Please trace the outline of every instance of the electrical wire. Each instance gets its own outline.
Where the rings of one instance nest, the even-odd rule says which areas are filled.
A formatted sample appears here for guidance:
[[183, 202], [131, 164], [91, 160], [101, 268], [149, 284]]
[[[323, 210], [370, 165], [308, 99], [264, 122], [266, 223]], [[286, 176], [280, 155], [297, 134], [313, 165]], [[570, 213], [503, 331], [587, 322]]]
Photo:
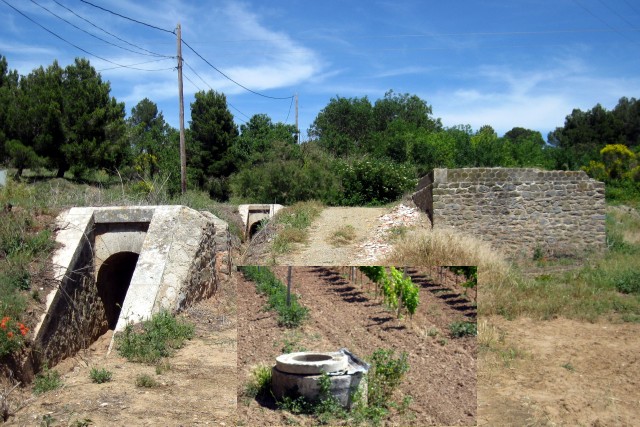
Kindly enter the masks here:
[[634, 28], [634, 24], [632, 23], [606, 3], [601, 0], [599, 0], [600, 3], [617, 16], [624, 21], [631, 27]]
[[[183, 62], [207, 87], [213, 91], [214, 90], [188, 63], [183, 59]], [[248, 119], [252, 119], [236, 107], [227, 101], [227, 103], [229, 106]], [[238, 118], [240, 120], [244, 122], [246, 122], [242, 119]]]
[[160, 56], [155, 54], [142, 53], [125, 47], [120, 46], [107, 40], [93, 34], [77, 26], [71, 22], [53, 12], [44, 6], [38, 3], [34, 0], [30, 0], [30, 1], [46, 11], [57, 18], [77, 29], [83, 32], [96, 39], [113, 46], [130, 52], [142, 55], [149, 56]]
[[595, 18], [612, 30], [624, 37], [628, 40], [635, 44], [640, 44], [626, 36], [627, 35], [623, 33], [609, 24], [603, 19], [599, 16], [594, 13], [589, 9], [585, 6], [576, 0], [573, 0], [574, 2], [593, 17]]
[[[165, 61], [173, 58], [159, 58], [161, 59], [157, 59], [128, 65], [129, 67], [134, 66], [146, 64], [155, 62], [164, 61]], [[159, 69], [148, 69], [144, 71], [160, 71], [173, 70], [177, 68], [173, 65], [172, 67]], [[116, 67], [103, 68], [105, 69], [97, 70], [99, 72], [112, 70], [120, 68], [124, 68], [121, 66], [114, 66]]]
[[182, 38], [182, 43], [186, 46], [195, 54], [202, 60], [219, 73], [227, 79], [247, 91], [262, 97], [270, 99], [278, 100], [293, 99], [293, 95], [285, 97], [277, 97], [271, 96], [252, 90], [236, 81], [227, 75], [212, 64], [208, 61], [193, 48]]
[[294, 99], [292, 96], [291, 102], [289, 107], [289, 111], [288, 111], [286, 119], [284, 123], [286, 124], [288, 122], [291, 110], [293, 103]]
[[183, 77], [193, 85], [198, 91], [202, 91], [202, 89], [197, 85], [184, 73], [183, 72]]
[[116, 35], [97, 25], [91, 21], [83, 17], [69, 8], [63, 4], [56, 0], [52, 0], [57, 4], [65, 9], [80, 19], [81, 19], [99, 30], [113, 37], [122, 42], [153, 55], [158, 56], [176, 58], [174, 57], [165, 55], [148, 50], [144, 48], [119, 37]]
[[132, 69], [140, 71], [156, 71], [154, 70], [143, 69], [121, 64], [102, 57], [86, 50], [67, 40], [61, 36], [39, 23], [12, 5], [5, 0], [0, 0], [15, 11], [30, 21], [43, 29], [57, 38], [79, 50], [89, 55], [104, 61], [115, 65], [119, 67]]
[[117, 16], [145, 26], [175, 35], [175, 30], [169, 30], [149, 24], [132, 18], [126, 16], [94, 4], [88, 1], [84, 0], [80, 0], [81, 2]]

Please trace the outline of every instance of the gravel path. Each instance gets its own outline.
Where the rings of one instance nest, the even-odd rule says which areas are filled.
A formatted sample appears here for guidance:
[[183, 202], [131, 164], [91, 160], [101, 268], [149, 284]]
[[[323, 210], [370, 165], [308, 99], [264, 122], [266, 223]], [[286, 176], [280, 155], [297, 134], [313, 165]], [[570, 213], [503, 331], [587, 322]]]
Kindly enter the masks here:
[[[400, 227], [408, 227], [429, 226], [429, 221], [426, 215], [415, 208], [401, 204], [391, 208], [351, 207], [332, 207], [324, 209], [310, 228], [308, 241], [306, 245], [301, 245], [291, 253], [278, 258], [277, 265], [364, 265], [373, 264], [391, 251], [392, 245], [389, 241], [388, 236], [390, 230]], [[348, 244], [335, 246], [330, 243], [331, 238], [336, 231], [350, 224], [355, 232], [355, 238]]]

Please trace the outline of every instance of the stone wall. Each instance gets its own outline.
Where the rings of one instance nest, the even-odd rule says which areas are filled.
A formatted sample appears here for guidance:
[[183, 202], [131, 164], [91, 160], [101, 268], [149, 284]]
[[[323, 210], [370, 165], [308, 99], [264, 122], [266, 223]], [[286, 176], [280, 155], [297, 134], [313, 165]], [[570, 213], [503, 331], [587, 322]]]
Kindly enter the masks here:
[[414, 197], [415, 204], [428, 213], [434, 227], [450, 226], [490, 242], [506, 250], [509, 255], [516, 257], [531, 257], [537, 248], [542, 254], [556, 256], [570, 256], [601, 250], [606, 246], [604, 184], [589, 178], [583, 171], [546, 171], [535, 169], [485, 168], [468, 168], [464, 169], [436, 169], [422, 180]]

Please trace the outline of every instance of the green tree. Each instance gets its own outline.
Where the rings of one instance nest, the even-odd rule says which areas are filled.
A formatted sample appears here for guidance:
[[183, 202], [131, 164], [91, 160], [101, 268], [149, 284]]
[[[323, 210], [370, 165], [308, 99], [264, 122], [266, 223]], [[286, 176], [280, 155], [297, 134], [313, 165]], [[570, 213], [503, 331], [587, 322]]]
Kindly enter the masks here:
[[339, 96], [331, 99], [328, 105], [319, 113], [309, 129], [309, 136], [318, 139], [320, 146], [337, 156], [352, 155], [366, 150], [372, 134], [373, 124], [372, 105], [366, 96], [362, 98], [344, 98]]
[[388, 128], [390, 124], [399, 120], [413, 125], [417, 128], [425, 129], [431, 132], [437, 131], [442, 129], [442, 125], [439, 119], [432, 119], [432, 107], [425, 101], [415, 95], [406, 94], [396, 94], [393, 90], [389, 90], [385, 94], [383, 98], [376, 101], [372, 111], [373, 115], [374, 129], [377, 131], [384, 131]]
[[274, 142], [281, 141], [290, 144], [296, 144], [296, 129], [294, 125], [289, 125], [278, 122], [274, 124], [269, 116], [265, 114], [255, 114], [247, 123], [240, 126], [240, 135], [234, 142], [230, 150], [236, 165], [239, 168], [244, 165], [251, 164], [259, 162], [268, 156], [269, 151], [273, 150]]
[[518, 127], [514, 127], [504, 135], [503, 139], [510, 152], [509, 156], [513, 161], [513, 166], [524, 167], [532, 167], [553, 168], [554, 162], [549, 152], [540, 132]]
[[512, 160], [510, 156], [509, 148], [505, 149], [505, 145], [491, 126], [485, 125], [480, 128], [470, 139], [471, 146], [473, 147], [475, 158], [475, 166], [482, 167], [488, 167], [505, 166], [511, 164]]
[[65, 157], [58, 162], [58, 176], [62, 176], [69, 167], [74, 174], [81, 174], [89, 168], [104, 168], [111, 169], [118, 166], [126, 159], [128, 152], [125, 134], [126, 129], [124, 103], [118, 103], [110, 94], [110, 83], [102, 81], [101, 77], [86, 59], [77, 58], [74, 63], [65, 68], [62, 87], [63, 91], [63, 116], [65, 135], [60, 150]]
[[188, 157], [191, 166], [199, 170], [203, 173], [197, 178], [201, 186], [208, 182], [208, 190], [212, 196], [223, 199], [228, 196], [225, 181], [221, 182], [219, 179], [228, 177], [234, 170], [233, 160], [229, 149], [233, 144], [238, 135], [238, 130], [233, 120], [233, 116], [227, 106], [226, 98], [224, 94], [210, 90], [206, 92], [202, 91], [195, 93], [195, 99], [191, 106], [190, 134], [194, 150], [193, 155]]

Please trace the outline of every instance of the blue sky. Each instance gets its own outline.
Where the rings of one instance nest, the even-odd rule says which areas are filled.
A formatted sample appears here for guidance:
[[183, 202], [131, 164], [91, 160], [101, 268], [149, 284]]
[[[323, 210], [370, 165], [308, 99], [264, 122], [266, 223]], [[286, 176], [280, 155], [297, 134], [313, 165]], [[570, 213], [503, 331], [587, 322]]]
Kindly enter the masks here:
[[[640, 98], [640, 3], [636, 0], [464, 0], [452, 2], [420, 0], [324, 0], [216, 1], [170, 0], [159, 1], [91, 0], [93, 4], [170, 31], [181, 22], [183, 39], [214, 66], [247, 88], [276, 98], [299, 94], [299, 121], [304, 140], [311, 122], [332, 97], [367, 97], [373, 102], [390, 89], [400, 93], [416, 94], [428, 102], [446, 127], [468, 123], [475, 130], [487, 123], [502, 134], [516, 125], [540, 131], [545, 138], [575, 108], [586, 110], [599, 103], [611, 110], [622, 96]], [[0, 0], [0, 54], [6, 56], [10, 67], [25, 75], [38, 66], [49, 66], [55, 58], [65, 67], [77, 56], [87, 57], [105, 80], [111, 81], [112, 95], [126, 103], [127, 114], [136, 103], [146, 97], [157, 103], [170, 125], [178, 127], [178, 93], [174, 58], [141, 64], [159, 57], [145, 56], [112, 46], [80, 31], [41, 8], [38, 4], [97, 36], [132, 50], [139, 50], [96, 29], [59, 4], [136, 46], [168, 56], [176, 56], [176, 37], [172, 34], [131, 22], [77, 0]], [[185, 114], [188, 127], [189, 104], [197, 90], [212, 88], [225, 94], [238, 125], [254, 114], [266, 113], [275, 121], [295, 121], [290, 100], [272, 100], [255, 95], [229, 81], [185, 47]], [[93, 54], [119, 64], [160, 71], [144, 71], [121, 68], [76, 49], [15, 12], [8, 3], [64, 39]]]

